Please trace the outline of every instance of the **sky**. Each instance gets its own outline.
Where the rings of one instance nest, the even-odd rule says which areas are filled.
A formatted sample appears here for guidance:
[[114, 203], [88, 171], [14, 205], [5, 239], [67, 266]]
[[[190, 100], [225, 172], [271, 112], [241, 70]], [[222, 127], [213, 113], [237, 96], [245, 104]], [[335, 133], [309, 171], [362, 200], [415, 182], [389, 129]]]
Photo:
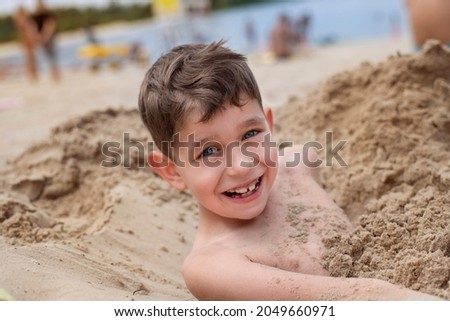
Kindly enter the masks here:
[[[49, 7], [80, 6], [78, 7], [97, 6], [105, 6], [109, 4], [111, 0], [45, 0], [45, 2]], [[21, 4], [28, 8], [30, 10], [34, 10], [36, 0], [0, 0], [0, 15], [10, 14]], [[147, 3], [151, 0], [116, 0], [116, 2], [123, 4], [132, 3]]]

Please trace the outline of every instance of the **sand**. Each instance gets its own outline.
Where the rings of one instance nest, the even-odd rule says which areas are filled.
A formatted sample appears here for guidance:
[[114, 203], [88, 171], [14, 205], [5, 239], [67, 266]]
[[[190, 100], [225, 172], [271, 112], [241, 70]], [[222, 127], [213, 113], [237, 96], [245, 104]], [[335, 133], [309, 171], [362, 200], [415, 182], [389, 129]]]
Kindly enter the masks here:
[[[327, 241], [326, 266], [333, 276], [379, 278], [417, 290], [450, 299], [450, 51], [430, 42], [421, 54], [393, 56], [379, 64], [362, 63], [358, 68], [335, 75], [304, 100], [294, 100], [277, 111], [279, 135], [283, 140], [299, 142], [318, 141], [325, 147], [326, 131], [333, 132], [333, 149], [341, 141], [347, 141], [340, 153], [343, 166], [336, 161], [328, 166], [324, 161], [322, 174], [325, 188], [353, 221], [357, 227], [354, 233], [347, 235], [337, 235]], [[321, 151], [322, 159], [326, 160], [324, 147]]]
[[[18, 300], [193, 300], [181, 277], [180, 266], [191, 246], [196, 226], [196, 206], [189, 194], [179, 194], [153, 174], [145, 164], [148, 135], [140, 121], [136, 108], [138, 87], [145, 71], [143, 67], [125, 66], [118, 70], [102, 70], [94, 75], [81, 71], [67, 72], [62, 83], [56, 85], [45, 79], [37, 85], [30, 85], [20, 78], [9, 80], [0, 90], [1, 98], [7, 107], [0, 111], [2, 142], [0, 192], [0, 247], [3, 263], [0, 267], [0, 286]], [[353, 234], [336, 236], [327, 240], [328, 252], [323, 262], [335, 276], [374, 276], [449, 299], [450, 254], [449, 205], [450, 166], [449, 161], [450, 123], [448, 116], [450, 89], [450, 54], [438, 46], [432, 46], [424, 53], [410, 56], [408, 42], [381, 41], [341, 45], [312, 50], [287, 61], [269, 63], [260, 57], [252, 57], [250, 63], [261, 88], [265, 104], [275, 107], [278, 139], [299, 142], [314, 140], [323, 141], [325, 131], [333, 130], [335, 140], [348, 140], [342, 154], [348, 167], [323, 167], [324, 186], [357, 226]], [[118, 149], [109, 149], [109, 156], [101, 152], [107, 142], [121, 143]], [[111, 151], [120, 152], [120, 159], [113, 159]]]
[[[0, 206], [2, 211], [0, 231], [5, 241], [2, 247], [9, 268], [26, 258], [19, 271], [2, 266], [3, 286], [13, 290], [12, 295], [21, 299], [98, 299], [121, 300], [145, 298], [160, 299], [184, 299], [190, 297], [179, 277], [179, 267], [188, 250], [195, 227], [195, 215], [186, 215], [194, 212], [192, 199], [186, 200], [151, 172], [147, 167], [141, 168], [137, 166], [139, 162], [131, 152], [129, 167], [102, 167], [102, 154], [100, 148], [105, 141], [123, 141], [122, 132], [129, 133], [131, 140], [146, 141], [146, 133], [136, 110], [109, 110], [95, 112], [69, 121], [53, 130], [49, 139], [31, 147], [14, 161], [13, 168], [5, 173], [6, 185], [0, 199]], [[37, 278], [41, 286], [28, 288], [27, 282], [35, 283]]]

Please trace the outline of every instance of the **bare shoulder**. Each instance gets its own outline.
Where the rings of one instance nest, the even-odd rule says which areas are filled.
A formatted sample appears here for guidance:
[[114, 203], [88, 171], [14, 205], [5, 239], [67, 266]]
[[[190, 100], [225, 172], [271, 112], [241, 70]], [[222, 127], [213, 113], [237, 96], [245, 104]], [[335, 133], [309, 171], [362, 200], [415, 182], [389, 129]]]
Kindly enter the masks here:
[[250, 262], [248, 258], [242, 254], [220, 245], [210, 245], [203, 248], [192, 251], [185, 260], [182, 267], [183, 278], [189, 290], [197, 299], [204, 300], [226, 300], [233, 296], [233, 289], [229, 292], [229, 288], [233, 280], [238, 280], [245, 265]]

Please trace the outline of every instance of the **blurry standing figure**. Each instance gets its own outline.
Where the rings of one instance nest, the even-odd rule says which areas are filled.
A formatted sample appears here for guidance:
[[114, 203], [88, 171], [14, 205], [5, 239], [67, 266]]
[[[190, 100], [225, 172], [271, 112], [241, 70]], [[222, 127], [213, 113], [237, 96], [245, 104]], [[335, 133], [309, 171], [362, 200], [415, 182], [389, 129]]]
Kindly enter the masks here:
[[37, 81], [38, 77], [36, 56], [35, 53], [37, 37], [37, 32], [36, 27], [33, 21], [26, 10], [23, 6], [19, 6], [17, 10], [16, 14], [14, 18], [16, 28], [18, 33], [19, 39], [23, 47], [25, 52], [26, 64], [26, 69], [32, 81]]
[[56, 42], [57, 20], [56, 15], [50, 10], [45, 5], [43, 0], [37, 0], [36, 10], [32, 17], [36, 25], [37, 30], [38, 34], [38, 39], [50, 64], [52, 76], [55, 81], [58, 81], [60, 78], [60, 74], [58, 65], [57, 61]]
[[393, 15], [392, 13], [389, 19], [390, 19], [390, 30], [391, 38], [395, 39], [399, 39], [401, 38], [401, 34], [400, 19], [398, 15], [394, 13]]
[[87, 24], [84, 29], [85, 29], [85, 32], [87, 40], [89, 44], [99, 44], [99, 41], [94, 31], [92, 24]]
[[308, 45], [310, 24], [311, 19], [310, 15], [306, 14], [302, 14], [297, 20], [295, 26], [296, 31], [298, 39], [298, 42], [301, 47], [305, 47]]
[[292, 45], [295, 40], [295, 34], [292, 29], [291, 23], [288, 16], [284, 14], [282, 14], [273, 28], [271, 32], [270, 39], [271, 49], [277, 58], [286, 58], [292, 55]]
[[250, 52], [254, 51], [257, 47], [258, 40], [254, 23], [250, 20], [247, 20], [244, 25], [245, 31], [245, 35], [247, 43], [248, 51]]
[[406, 4], [408, 9], [412, 32], [416, 47], [420, 49], [428, 39], [436, 39], [449, 46], [450, 46], [450, 0], [406, 0]]

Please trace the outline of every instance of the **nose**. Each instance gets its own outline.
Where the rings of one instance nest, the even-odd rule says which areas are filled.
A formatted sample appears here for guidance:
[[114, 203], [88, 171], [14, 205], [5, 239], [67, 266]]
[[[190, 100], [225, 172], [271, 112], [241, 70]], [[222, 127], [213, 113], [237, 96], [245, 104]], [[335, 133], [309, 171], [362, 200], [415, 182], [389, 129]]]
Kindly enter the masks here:
[[248, 173], [257, 166], [259, 157], [255, 152], [253, 152], [238, 142], [234, 142], [227, 146], [226, 155], [226, 168], [228, 175], [235, 176], [242, 176]]

